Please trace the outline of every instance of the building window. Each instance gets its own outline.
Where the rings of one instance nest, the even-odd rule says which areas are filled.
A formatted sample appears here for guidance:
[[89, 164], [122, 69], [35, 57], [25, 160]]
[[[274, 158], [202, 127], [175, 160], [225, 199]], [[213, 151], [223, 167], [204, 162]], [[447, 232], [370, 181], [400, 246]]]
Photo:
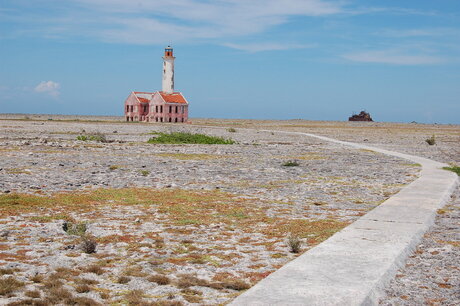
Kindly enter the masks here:
[[172, 106], [169, 106], [169, 113], [172, 113]]
[[161, 105], [160, 108], [160, 113], [163, 113], [163, 105]]
[[126, 105], [126, 112], [129, 112], [129, 105]]
[[184, 122], [184, 118], [182, 118], [182, 122]]
[[175, 120], [176, 124], [178, 122], [178, 118], [176, 116]]
[[178, 106], [176, 106], [175, 108], [175, 112], [177, 115], [178, 111]]
[[170, 116], [169, 121], [170, 122], [172, 122], [172, 118]]

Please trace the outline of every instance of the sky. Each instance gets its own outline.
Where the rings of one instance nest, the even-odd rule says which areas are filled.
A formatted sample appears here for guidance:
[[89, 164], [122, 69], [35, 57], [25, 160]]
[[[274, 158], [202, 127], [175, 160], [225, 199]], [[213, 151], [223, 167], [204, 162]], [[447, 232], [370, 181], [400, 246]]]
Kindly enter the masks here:
[[161, 91], [162, 58], [165, 46], [173, 45], [175, 57], [175, 89], [187, 97], [191, 117], [212, 118], [346, 120], [353, 114], [366, 109], [376, 121], [460, 124], [460, 0], [454, 0], [149, 0], [0, 0], [0, 113], [80, 114], [85, 115], [123, 115], [123, 103], [131, 91]]

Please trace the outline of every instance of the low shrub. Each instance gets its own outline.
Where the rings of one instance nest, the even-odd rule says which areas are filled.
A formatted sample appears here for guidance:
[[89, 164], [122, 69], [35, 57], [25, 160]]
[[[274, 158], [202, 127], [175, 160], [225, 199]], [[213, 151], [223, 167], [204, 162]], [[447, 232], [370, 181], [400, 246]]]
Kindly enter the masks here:
[[298, 236], [290, 234], [288, 238], [288, 245], [290, 249], [290, 252], [295, 253], [299, 253], [301, 249], [302, 241]]
[[141, 170], [140, 172], [142, 176], [148, 176], [150, 173], [150, 171], [146, 170]]
[[101, 267], [97, 265], [94, 264], [89, 266], [85, 269], [85, 272], [92, 273], [94, 273], [98, 275], [101, 275], [105, 273], [105, 270]]
[[237, 132], [236, 131], [236, 129], [232, 128], [228, 128], [227, 131], [233, 133]]
[[108, 141], [105, 135], [99, 132], [95, 132], [97, 133], [82, 135], [80, 135], [76, 137], [77, 140], [86, 141], [94, 141], [98, 142], [107, 143]]
[[85, 284], [80, 284], [75, 287], [76, 292], [79, 293], [86, 293], [91, 291], [91, 287]]
[[69, 221], [65, 221], [62, 227], [65, 232], [70, 235], [72, 235], [83, 236], [85, 233], [87, 229], [87, 225], [85, 222], [75, 223]]
[[433, 135], [429, 138], [425, 139], [425, 142], [429, 144], [427, 145], [434, 145], [436, 143], [435, 136]]
[[283, 164], [284, 167], [292, 167], [299, 166], [299, 163], [297, 161], [293, 160], [294, 161], [288, 161], [284, 163]]
[[131, 279], [130, 277], [126, 276], [125, 277], [124, 275], [119, 277], [118, 276], [117, 283], [121, 284], [125, 284], [129, 282]]
[[164, 133], [158, 132], [160, 133], [155, 133], [158, 137], [149, 138], [148, 143], [167, 144], [234, 144], [235, 142], [230, 139], [226, 139], [221, 137], [211, 136], [203, 134], [195, 134], [182, 132]]
[[156, 283], [159, 285], [166, 285], [170, 284], [171, 281], [170, 280], [167, 276], [158, 274], [157, 275], [153, 275], [147, 278], [148, 281]]
[[25, 296], [32, 298], [40, 298], [41, 296], [41, 292], [38, 290], [29, 290], [24, 293]]
[[84, 253], [89, 254], [95, 253], [96, 251], [97, 243], [94, 239], [89, 237], [84, 237], [81, 242], [80, 247]]
[[221, 285], [223, 286], [223, 288], [235, 290], [239, 291], [249, 289], [250, 287], [250, 285], [244, 281], [243, 280], [235, 279], [229, 279], [221, 281]]
[[23, 287], [24, 283], [19, 281], [15, 278], [11, 276], [3, 278], [0, 278], [0, 295], [4, 296], [9, 294]]

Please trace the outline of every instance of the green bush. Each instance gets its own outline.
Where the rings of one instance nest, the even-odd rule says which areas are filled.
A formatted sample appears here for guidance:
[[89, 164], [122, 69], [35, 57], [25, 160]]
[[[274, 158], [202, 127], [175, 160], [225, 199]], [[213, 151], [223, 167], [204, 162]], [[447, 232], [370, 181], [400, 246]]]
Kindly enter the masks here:
[[220, 137], [210, 136], [202, 134], [195, 134], [182, 132], [164, 133], [155, 133], [159, 136], [148, 139], [148, 143], [169, 144], [232, 144], [236, 143], [233, 140]]
[[237, 132], [236, 131], [236, 129], [232, 128], [228, 128], [227, 131], [233, 133]]
[[460, 166], [454, 166], [450, 167], [443, 167], [444, 170], [448, 170], [454, 172], [459, 176], [460, 176]]
[[283, 166], [288, 167], [300, 166], [299, 165], [299, 163], [298, 162], [294, 160], [295, 161], [288, 161], [283, 164]]
[[434, 145], [436, 142], [435, 137], [433, 134], [431, 137], [426, 139], [426, 140], [424, 141], [430, 145]]
[[108, 142], [105, 135], [99, 132], [96, 132], [96, 133], [84, 135], [80, 135], [76, 138], [77, 140], [86, 141], [94, 141], [98, 142], [107, 143]]

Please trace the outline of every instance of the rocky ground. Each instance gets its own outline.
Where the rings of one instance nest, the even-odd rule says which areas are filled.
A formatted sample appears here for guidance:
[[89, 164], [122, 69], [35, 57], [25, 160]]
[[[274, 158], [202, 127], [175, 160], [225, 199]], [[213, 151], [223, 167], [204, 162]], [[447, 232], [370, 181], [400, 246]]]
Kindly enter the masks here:
[[[379, 139], [374, 130], [365, 128], [368, 134], [342, 129], [341, 124], [334, 130], [329, 122], [323, 129], [299, 127], [297, 122], [224, 121], [219, 123], [227, 128], [216, 128], [219, 122], [211, 120], [194, 120], [199, 125], [137, 124], [121, 123], [112, 118], [108, 122], [60, 121], [54, 117], [49, 120], [0, 120], [0, 229], [0, 275], [0, 303], [22, 303], [28, 302], [98, 304], [120, 303], [125, 304], [224, 304], [249, 287], [297, 255], [291, 251], [297, 237], [303, 242], [302, 251], [311, 248], [371, 209], [417, 177], [419, 165], [370, 151], [350, 149], [301, 136], [287, 136], [276, 132], [249, 130], [243, 128], [300, 130], [337, 138], [343, 137], [400, 148], [404, 142], [410, 153], [421, 151], [429, 158], [435, 150], [421, 139], [427, 133], [401, 139], [399, 129]], [[228, 145], [163, 145], [146, 143], [154, 131], [186, 131], [233, 138], [238, 144]], [[108, 142], [76, 140], [81, 135], [103, 135]], [[444, 145], [439, 139], [459, 136], [447, 129], [438, 139], [438, 146]], [[450, 153], [457, 148], [450, 143], [446, 147]], [[283, 166], [290, 161], [295, 161], [299, 166]], [[458, 245], [452, 248], [458, 253]]]
[[431, 230], [424, 235], [424, 237], [412, 256], [407, 261], [405, 267], [399, 270], [395, 278], [386, 291], [387, 296], [380, 301], [380, 305], [458, 305], [460, 301], [460, 250], [460, 189], [458, 188], [452, 197], [451, 201], [442, 209], [438, 210], [438, 215], [434, 225]]

